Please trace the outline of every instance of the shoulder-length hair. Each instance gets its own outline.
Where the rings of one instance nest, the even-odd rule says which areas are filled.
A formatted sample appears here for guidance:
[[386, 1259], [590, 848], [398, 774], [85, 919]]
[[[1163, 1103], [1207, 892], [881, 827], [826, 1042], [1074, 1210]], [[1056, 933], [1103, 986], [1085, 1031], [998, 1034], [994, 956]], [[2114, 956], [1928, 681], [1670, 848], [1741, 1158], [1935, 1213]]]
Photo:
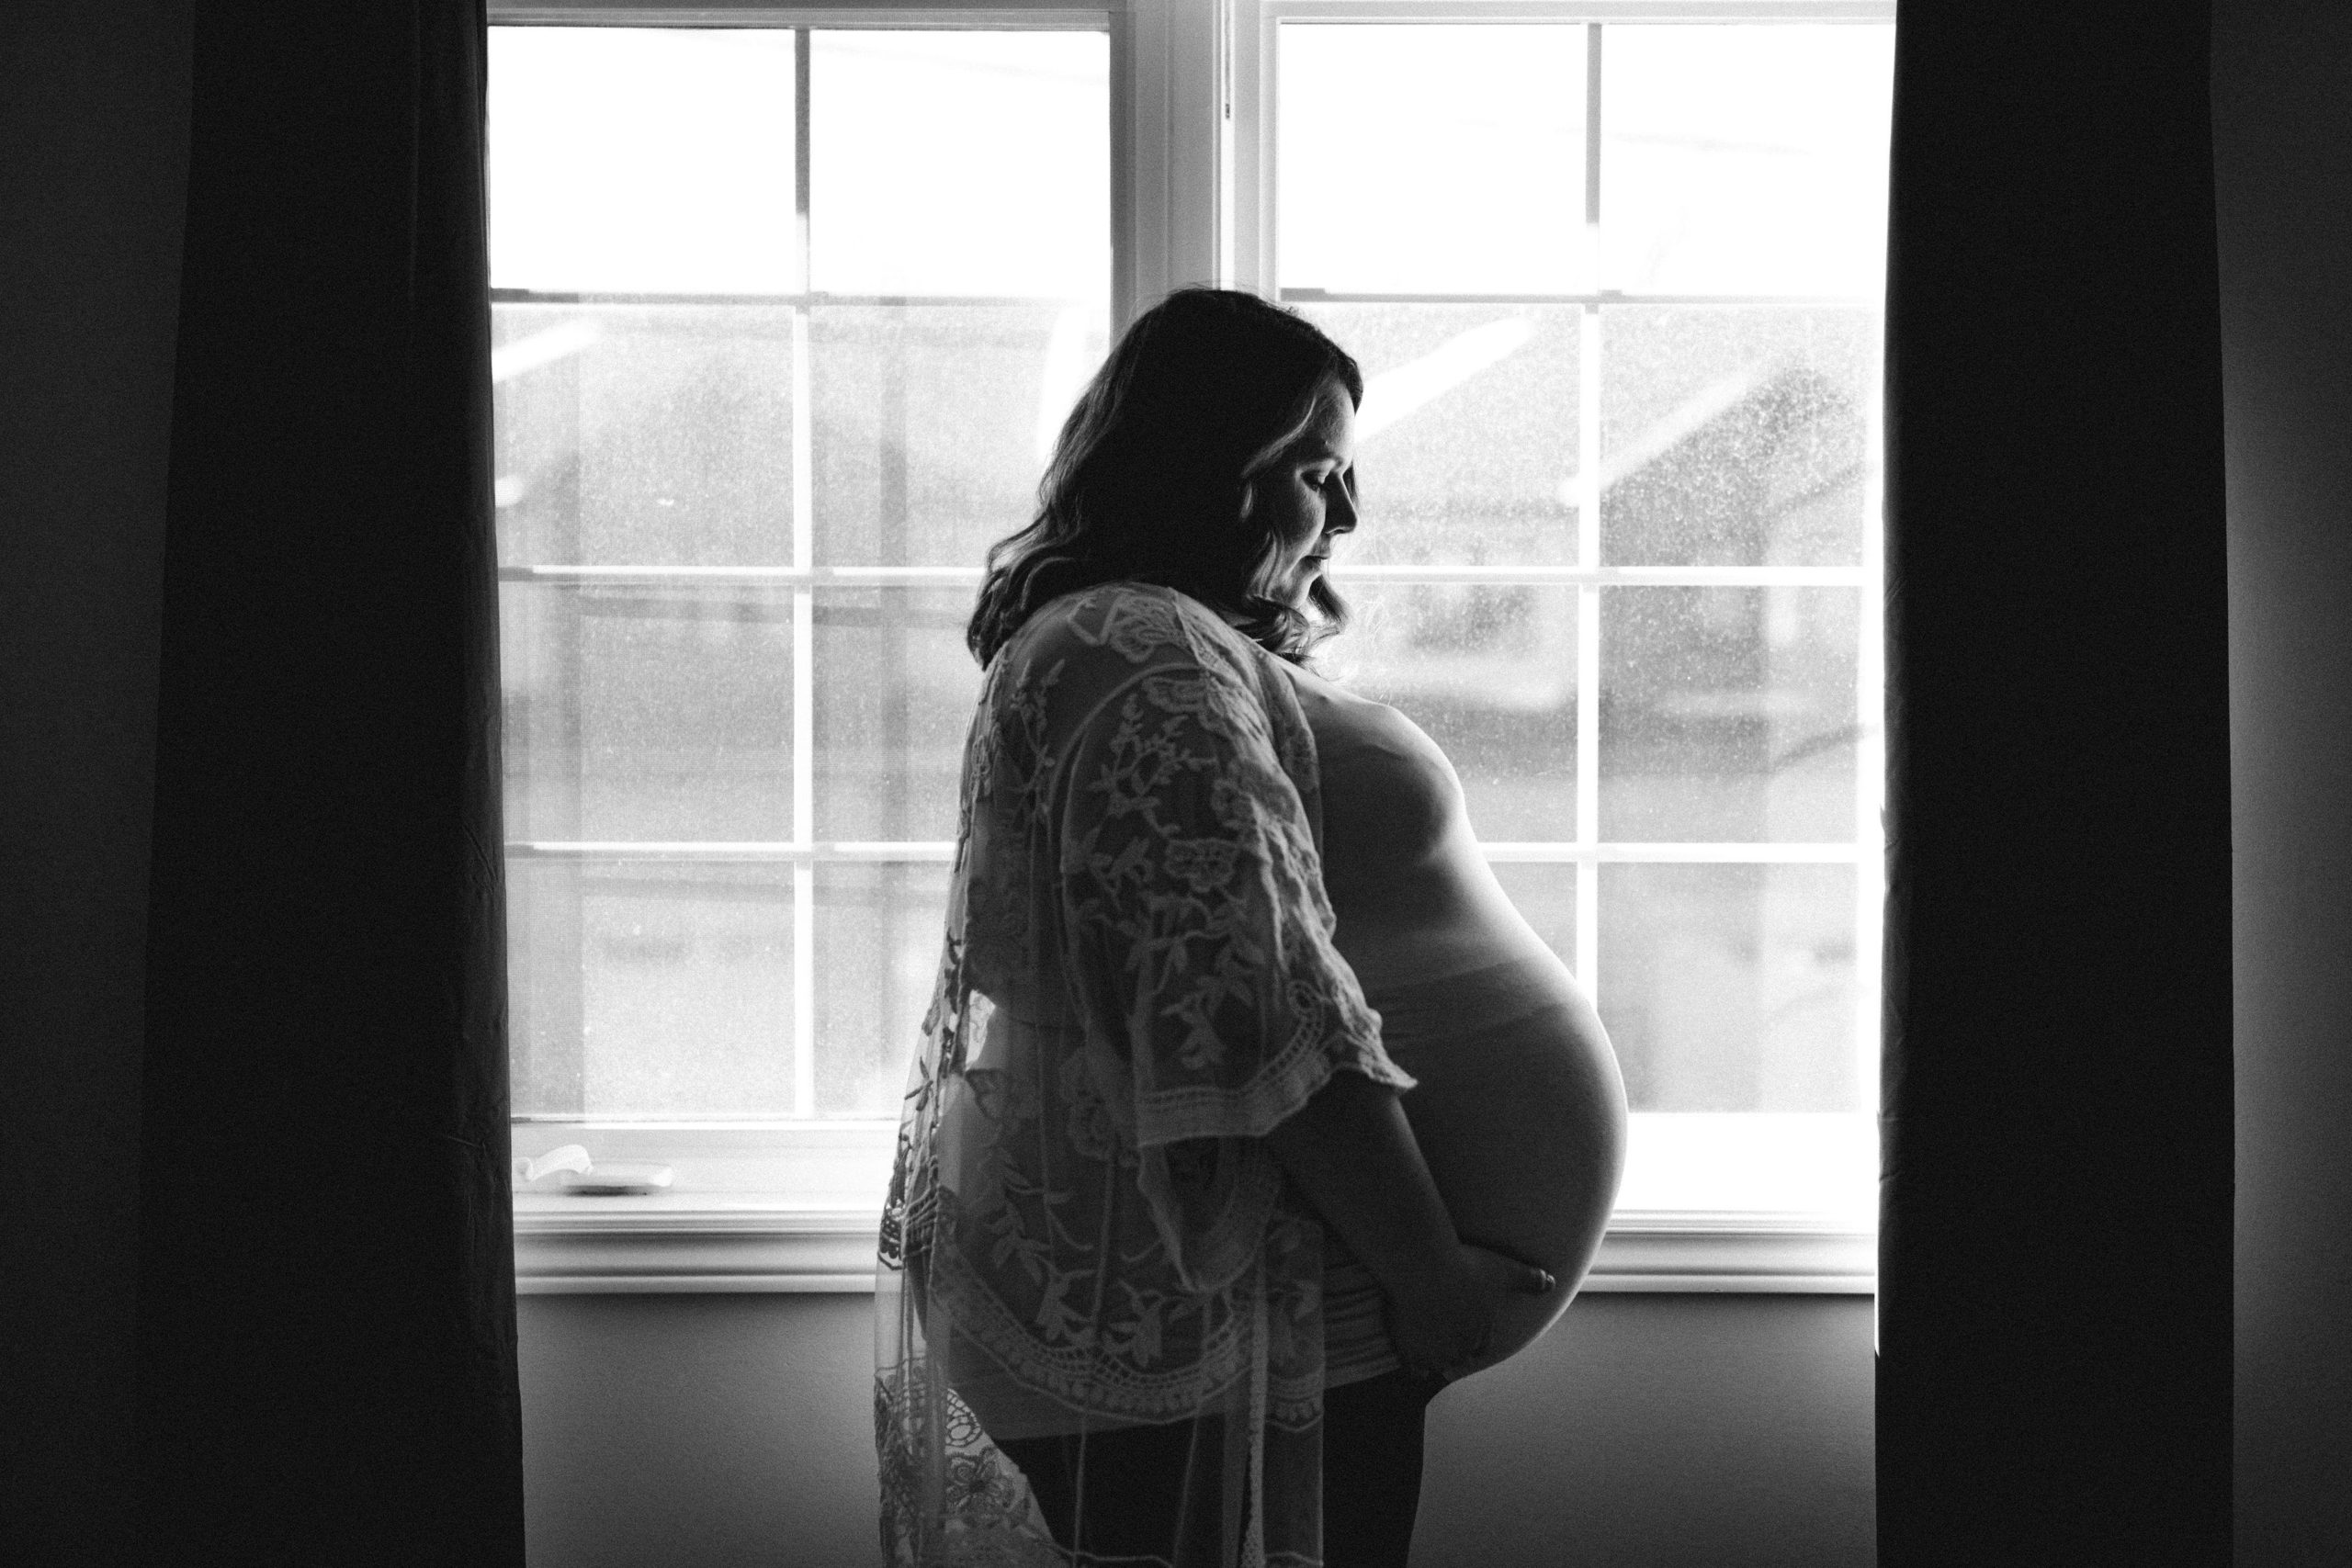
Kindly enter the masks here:
[[1336, 381], [1359, 406], [1364, 387], [1357, 361], [1298, 314], [1243, 292], [1187, 287], [1137, 317], [1080, 395], [1063, 426], [1039, 487], [1039, 506], [1032, 523], [989, 547], [984, 581], [967, 629], [967, 647], [984, 667], [1037, 608], [1059, 595], [1111, 581], [1141, 581], [1174, 588], [1237, 618], [1238, 630], [1294, 663], [1347, 622], [1346, 604], [1318, 577], [1309, 593], [1313, 616], [1269, 595], [1278, 545], [1266, 509], [1251, 505], [1251, 485], [1306, 432], [1324, 387]]

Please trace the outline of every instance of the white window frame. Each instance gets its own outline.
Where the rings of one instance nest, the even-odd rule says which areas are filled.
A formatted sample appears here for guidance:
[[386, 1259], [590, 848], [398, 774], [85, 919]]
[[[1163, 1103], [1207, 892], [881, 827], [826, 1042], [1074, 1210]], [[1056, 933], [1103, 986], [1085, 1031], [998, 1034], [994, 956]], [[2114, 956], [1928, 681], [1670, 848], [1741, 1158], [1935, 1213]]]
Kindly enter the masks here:
[[[945, 6], [858, 0], [815, 8], [750, 5], [512, 5], [492, 0], [492, 25], [809, 28], [1080, 28], [1110, 33], [1114, 335], [1146, 304], [1185, 282], [1213, 282], [1265, 292], [1273, 275], [1271, 69], [1276, 28], [1284, 20], [1569, 22], [1892, 21], [1891, 0], [1114, 0], [1102, 6]], [[879, 1202], [895, 1128], [881, 1122], [622, 1122], [519, 1119], [513, 1131], [518, 1156], [580, 1142], [598, 1159], [668, 1162], [679, 1176], [675, 1191], [640, 1198], [584, 1198], [517, 1191], [517, 1286], [526, 1293], [870, 1291]], [[1708, 1207], [1705, 1187], [1685, 1200], [1653, 1185], [1653, 1207], [1618, 1210], [1585, 1290], [1865, 1294], [1875, 1289], [1874, 1227], [1868, 1213], [1818, 1206]], [[1858, 912], [1874, 919], [1881, 896], [1878, 792], [1883, 740], [1867, 721], [1856, 764], [1862, 781], [1852, 844], [1617, 845], [1599, 842], [1596, 820], [1579, 820], [1577, 844], [1489, 844], [1492, 860], [1836, 862], [1858, 866]], [[1857, 1118], [1727, 1116], [1635, 1119], [1636, 1157], [1762, 1170], [1820, 1147], [1825, 1130], [1853, 1141]], [[1600, 586], [1623, 582], [1867, 586], [1879, 581], [1875, 549], [1858, 569], [1600, 568], [1589, 497], [1582, 557], [1576, 568], [1467, 570], [1455, 575], [1572, 583], [1585, 601], [1578, 661], [1586, 682], [1597, 681]], [[775, 859], [932, 858], [949, 846], [768, 846]], [[812, 570], [806, 561], [779, 574], [792, 579], [962, 583], [967, 570]], [[1592, 975], [1597, 876], [1579, 876], [1577, 971]], [[1877, 1029], [1874, 953], [1861, 955], [1857, 1038], [1874, 1051]], [[1597, 703], [1579, 702], [1578, 769], [1597, 771]], [[1875, 624], [1865, 624], [1860, 694], [1869, 716], [1878, 685]], [[1580, 779], [1580, 818], [1597, 812], [1596, 779]], [[601, 580], [644, 574], [583, 569], [554, 575]], [[516, 859], [562, 850], [510, 845]], [[1597, 421], [1599, 399], [1588, 389], [1586, 420]], [[1879, 594], [1863, 592], [1866, 616], [1875, 615]], [[1874, 468], [1864, 505], [1880, 503]]]

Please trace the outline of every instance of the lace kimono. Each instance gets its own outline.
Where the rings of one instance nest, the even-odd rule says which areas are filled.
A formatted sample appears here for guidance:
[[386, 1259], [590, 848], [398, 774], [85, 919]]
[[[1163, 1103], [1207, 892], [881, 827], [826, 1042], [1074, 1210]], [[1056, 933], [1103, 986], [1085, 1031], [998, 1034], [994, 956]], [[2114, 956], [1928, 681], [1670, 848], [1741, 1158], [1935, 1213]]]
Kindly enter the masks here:
[[1320, 823], [1314, 742], [1287, 680], [1270, 656], [1193, 600], [1167, 588], [1120, 582], [1066, 596], [1039, 610], [991, 663], [965, 754], [957, 850], [942, 966], [905, 1100], [878, 1269], [876, 1426], [885, 1555], [892, 1564], [1065, 1563], [1023, 1476], [997, 1441], [1192, 1422], [1185, 1506], [1157, 1562], [1177, 1568], [1319, 1562], [1324, 1229], [1284, 1182], [1262, 1137], [1342, 1067], [1409, 1088], [1379, 1044], [1379, 1022], [1334, 946], [1318, 859]]

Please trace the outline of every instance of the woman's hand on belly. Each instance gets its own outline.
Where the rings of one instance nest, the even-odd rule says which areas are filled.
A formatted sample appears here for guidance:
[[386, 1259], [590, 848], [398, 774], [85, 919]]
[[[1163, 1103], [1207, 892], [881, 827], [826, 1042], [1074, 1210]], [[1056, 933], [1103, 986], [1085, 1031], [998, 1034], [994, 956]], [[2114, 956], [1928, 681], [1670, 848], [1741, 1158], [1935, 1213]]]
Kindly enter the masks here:
[[1553, 1271], [1564, 1288], [1546, 1296], [1512, 1295], [1503, 1303], [1491, 1359], [1531, 1343], [1567, 1305], [1605, 1232], [1622, 1169], [1626, 1112], [1622, 1079], [1600, 1021], [1563, 964], [1547, 953], [1542, 960], [1505, 964], [1419, 987], [1370, 993], [1367, 999], [1382, 1011], [1384, 1042], [1392, 1058], [1419, 1083], [1400, 1100], [1420, 1153], [1458, 1233]]
[[1495, 1251], [1461, 1244], [1393, 1089], [1351, 1071], [1340, 1071], [1266, 1137], [1269, 1147], [1295, 1188], [1377, 1280], [1387, 1303], [1390, 1338], [1408, 1362], [1452, 1377], [1470, 1370], [1495, 1339], [1499, 1303], [1515, 1292], [1539, 1294], [1555, 1288], [1551, 1276]]
[[[1469, 1301], [1447, 1301], [1442, 1285], [1431, 1292], [1393, 1292], [1387, 1294], [1387, 1326], [1391, 1342], [1409, 1370], [1456, 1379], [1485, 1365], [1504, 1319], [1519, 1315], [1512, 1308], [1521, 1299], [1549, 1295], [1559, 1288], [1551, 1273], [1500, 1250], [1474, 1242], [1457, 1243], [1458, 1279], [1468, 1283]], [[1464, 1336], [1464, 1324], [1476, 1323], [1476, 1336]]]

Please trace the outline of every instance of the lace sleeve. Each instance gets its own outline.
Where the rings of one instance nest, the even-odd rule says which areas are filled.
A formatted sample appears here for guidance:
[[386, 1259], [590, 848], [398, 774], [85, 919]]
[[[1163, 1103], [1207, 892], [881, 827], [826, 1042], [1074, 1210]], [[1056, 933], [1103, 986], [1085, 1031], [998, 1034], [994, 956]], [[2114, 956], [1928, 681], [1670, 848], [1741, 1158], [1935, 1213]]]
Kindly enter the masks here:
[[1186, 1140], [1262, 1136], [1343, 1067], [1403, 1089], [1413, 1083], [1379, 1048], [1378, 1021], [1329, 938], [1333, 921], [1300, 795], [1278, 762], [1263, 705], [1232, 675], [1190, 663], [1156, 668], [1102, 705], [1077, 741], [1063, 783], [1060, 870], [1069, 975], [1090, 1035], [1114, 1051], [1135, 1143], [1145, 1149]]

